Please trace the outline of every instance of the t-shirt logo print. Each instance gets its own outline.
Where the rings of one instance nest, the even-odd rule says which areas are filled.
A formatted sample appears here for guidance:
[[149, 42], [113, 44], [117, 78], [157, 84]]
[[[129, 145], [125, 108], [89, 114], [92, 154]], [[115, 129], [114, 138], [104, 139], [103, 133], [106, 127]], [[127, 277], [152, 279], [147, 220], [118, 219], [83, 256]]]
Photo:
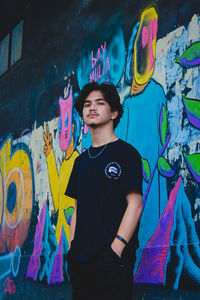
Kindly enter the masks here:
[[122, 170], [120, 165], [116, 162], [111, 162], [107, 164], [105, 168], [105, 175], [110, 179], [119, 179]]

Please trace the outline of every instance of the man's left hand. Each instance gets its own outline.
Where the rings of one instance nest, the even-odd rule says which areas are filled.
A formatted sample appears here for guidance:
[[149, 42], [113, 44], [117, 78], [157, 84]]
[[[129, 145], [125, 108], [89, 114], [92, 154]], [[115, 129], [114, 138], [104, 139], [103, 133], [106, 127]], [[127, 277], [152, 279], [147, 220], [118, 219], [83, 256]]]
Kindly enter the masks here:
[[122, 253], [125, 247], [124, 243], [116, 238], [115, 238], [111, 245], [112, 250], [121, 258]]

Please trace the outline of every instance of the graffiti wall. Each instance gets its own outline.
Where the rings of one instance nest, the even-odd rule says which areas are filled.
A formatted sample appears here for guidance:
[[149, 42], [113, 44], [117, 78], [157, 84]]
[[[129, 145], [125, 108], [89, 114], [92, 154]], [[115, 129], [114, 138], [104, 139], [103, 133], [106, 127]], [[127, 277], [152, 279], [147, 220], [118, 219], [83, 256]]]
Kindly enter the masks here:
[[[143, 166], [143, 213], [141, 219], [139, 234], [139, 243], [133, 275], [135, 288], [141, 291], [137, 299], [146, 299], [142, 285], [157, 286], [167, 293], [185, 289], [192, 291], [200, 289], [200, 129], [200, 14], [194, 13], [188, 21], [182, 25], [177, 24], [163, 35], [159, 31], [163, 25], [159, 5], [152, 5], [142, 6], [132, 19], [129, 32], [119, 21], [120, 16], [107, 21], [104, 27], [87, 28], [85, 38], [79, 51], [75, 67], [69, 74], [62, 73], [63, 83], [58, 97], [45, 105], [57, 108], [54, 116], [48, 118], [41, 124], [35, 119], [30, 130], [26, 130], [26, 121], [20, 133], [16, 134], [14, 127], [4, 139], [1, 131], [0, 158], [0, 291], [1, 299], [6, 299], [10, 297], [26, 299], [31, 290], [32, 299], [40, 297], [51, 299], [61, 299], [65, 294], [67, 299], [71, 299], [71, 289], [66, 258], [69, 243], [71, 219], [74, 208], [74, 200], [64, 195], [76, 157], [91, 145], [91, 138], [88, 128], [82, 121], [74, 107], [75, 100], [81, 88], [88, 82], [92, 81], [113, 83], [117, 87], [124, 110], [123, 116], [116, 130], [117, 136], [134, 146], [141, 153]], [[154, 299], [162, 299], [161, 295]]]

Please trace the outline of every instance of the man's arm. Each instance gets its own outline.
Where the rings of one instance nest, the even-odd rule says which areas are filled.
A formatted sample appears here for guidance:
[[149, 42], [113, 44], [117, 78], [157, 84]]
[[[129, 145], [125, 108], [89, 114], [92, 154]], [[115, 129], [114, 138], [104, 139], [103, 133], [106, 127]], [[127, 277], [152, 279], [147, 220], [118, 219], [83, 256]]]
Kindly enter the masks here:
[[[136, 228], [140, 218], [142, 211], [143, 208], [142, 203], [142, 195], [138, 193], [135, 191], [133, 191], [126, 196], [127, 206], [126, 210], [123, 217], [118, 230], [117, 234], [126, 240], [126, 242], [129, 242]], [[125, 244], [121, 241], [119, 239], [115, 238], [112, 243], [111, 247], [116, 254], [120, 257], [125, 247]]]
[[71, 247], [71, 243], [74, 238], [75, 229], [76, 225], [76, 221], [77, 207], [77, 200], [75, 200], [75, 205], [74, 210], [71, 221], [70, 230], [70, 237], [69, 246], [69, 250]]

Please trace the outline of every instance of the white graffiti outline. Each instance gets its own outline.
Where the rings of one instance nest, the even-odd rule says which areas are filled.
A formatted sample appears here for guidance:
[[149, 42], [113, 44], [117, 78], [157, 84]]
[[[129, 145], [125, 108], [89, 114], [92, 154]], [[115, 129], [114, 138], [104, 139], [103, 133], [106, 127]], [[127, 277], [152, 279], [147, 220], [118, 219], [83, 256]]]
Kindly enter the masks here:
[[19, 222], [21, 218], [23, 208], [24, 200], [24, 185], [23, 176], [21, 170], [19, 168], [15, 168], [8, 174], [4, 187], [5, 188], [9, 179], [11, 175], [14, 171], [18, 171], [20, 175], [22, 184], [22, 203], [20, 212], [19, 217], [15, 225], [11, 226], [8, 221], [6, 217], [6, 214], [4, 215], [6, 222], [10, 229], [12, 229], [16, 228], [19, 223]]

